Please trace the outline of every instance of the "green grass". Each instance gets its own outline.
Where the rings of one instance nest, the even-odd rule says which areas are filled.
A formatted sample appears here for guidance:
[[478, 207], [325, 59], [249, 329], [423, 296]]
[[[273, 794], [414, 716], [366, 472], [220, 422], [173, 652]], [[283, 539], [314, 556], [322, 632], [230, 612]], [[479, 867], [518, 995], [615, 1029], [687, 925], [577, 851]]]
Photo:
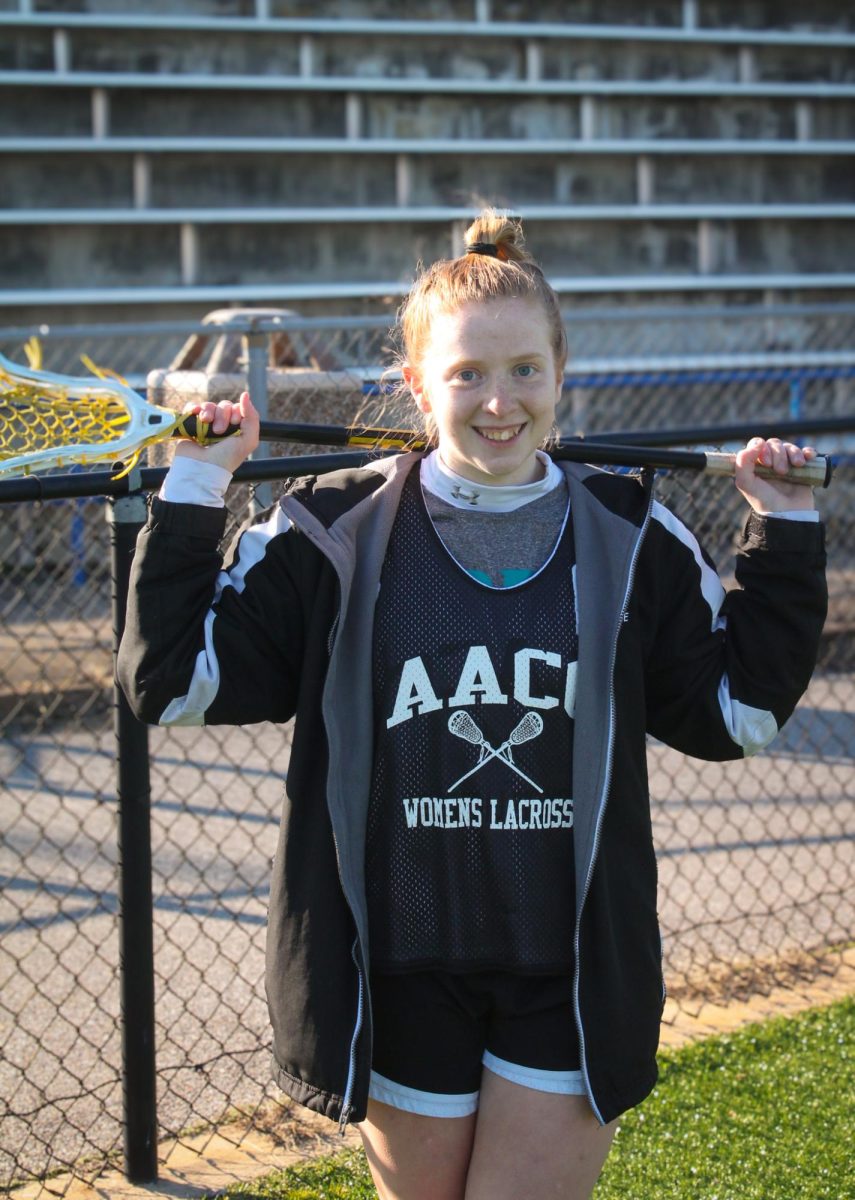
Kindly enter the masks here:
[[320, 1159], [309, 1165], [291, 1168], [252, 1182], [233, 1186], [223, 1194], [229, 1197], [240, 1197], [244, 1200], [376, 1200], [377, 1194], [373, 1186], [362, 1150], [353, 1150], [334, 1157]]
[[[855, 1042], [855, 997], [834, 1005], [750, 1027], [731, 1035], [709, 1039], [660, 1056], [660, 1081], [644, 1104], [624, 1115], [594, 1200], [847, 1200], [855, 1195], [855, 1106], [851, 1049]], [[376, 1197], [363, 1156], [358, 1150], [274, 1174], [262, 1180], [230, 1188], [226, 1195], [253, 1200], [372, 1200]]]
[[836, 1005], [750, 1027], [735, 1034], [706, 1040], [662, 1057], [660, 1080], [648, 1101], [625, 1116], [595, 1195], [596, 1200], [654, 1197], [661, 1200], [835, 1200], [855, 1196], [852, 1148], [855, 1144], [855, 1097], [852, 1079], [852, 1047], [855, 1042], [855, 998]]

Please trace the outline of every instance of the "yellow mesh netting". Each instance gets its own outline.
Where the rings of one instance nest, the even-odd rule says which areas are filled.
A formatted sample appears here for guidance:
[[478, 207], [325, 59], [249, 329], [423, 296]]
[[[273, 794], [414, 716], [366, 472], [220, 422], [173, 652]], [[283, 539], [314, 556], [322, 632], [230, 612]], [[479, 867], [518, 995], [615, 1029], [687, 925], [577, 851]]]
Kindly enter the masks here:
[[110, 446], [130, 428], [131, 418], [128, 408], [117, 398], [79, 394], [72, 396], [47, 396], [17, 381], [3, 380], [4, 372], [0, 368], [0, 380], [9, 382], [0, 395], [0, 460], [47, 447], [72, 446], [81, 444]]
[[179, 415], [146, 403], [118, 374], [95, 365], [86, 355], [81, 360], [92, 373], [92, 380], [47, 373], [41, 370], [41, 346], [33, 339], [24, 347], [30, 366], [24, 369], [0, 356], [0, 474], [28, 474], [34, 470], [70, 464], [108, 461], [125, 463], [124, 475], [135, 465], [144, 447], [167, 436], [182, 423]]

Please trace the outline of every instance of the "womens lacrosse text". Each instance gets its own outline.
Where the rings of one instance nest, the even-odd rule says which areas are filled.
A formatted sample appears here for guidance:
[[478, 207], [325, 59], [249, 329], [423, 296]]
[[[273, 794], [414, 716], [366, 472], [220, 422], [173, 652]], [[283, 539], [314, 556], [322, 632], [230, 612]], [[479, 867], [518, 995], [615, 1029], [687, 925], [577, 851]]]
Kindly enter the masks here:
[[[502, 801], [491, 797], [489, 804], [489, 828], [512, 830], [571, 828], [573, 824], [573, 801], [569, 799], [509, 799]], [[403, 798], [402, 803], [408, 828], [436, 828], [443, 829], [472, 828], [479, 829], [483, 826], [484, 802], [481, 798], [462, 797]]]

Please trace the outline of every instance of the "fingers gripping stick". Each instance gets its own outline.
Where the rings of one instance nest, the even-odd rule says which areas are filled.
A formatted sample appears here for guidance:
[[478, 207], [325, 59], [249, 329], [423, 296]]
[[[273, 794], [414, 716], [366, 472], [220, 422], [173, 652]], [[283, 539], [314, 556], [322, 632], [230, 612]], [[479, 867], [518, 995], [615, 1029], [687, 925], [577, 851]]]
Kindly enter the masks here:
[[241, 430], [240, 425], [230, 425], [222, 432], [213, 432], [210, 423], [199, 419], [195, 414], [187, 414], [181, 418], [172, 435], [174, 437], [184, 437], [195, 441], [203, 446], [240, 434]]
[[[754, 472], [757, 477], [778, 482], [788, 482], [810, 487], [827, 487], [831, 477], [831, 460], [823, 457], [817, 457], [799, 466], [791, 466], [786, 473], [780, 473], [771, 468], [759, 464], [755, 466]], [[706, 459], [705, 473], [711, 475], [733, 477], [735, 472], [735, 454], [708, 451], [705, 455]]]

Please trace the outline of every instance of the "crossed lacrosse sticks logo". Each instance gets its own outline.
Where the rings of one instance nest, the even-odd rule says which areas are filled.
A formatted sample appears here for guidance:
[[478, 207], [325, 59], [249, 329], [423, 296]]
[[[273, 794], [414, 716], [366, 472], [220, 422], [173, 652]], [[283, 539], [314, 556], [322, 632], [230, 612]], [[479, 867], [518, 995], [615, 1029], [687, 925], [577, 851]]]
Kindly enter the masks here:
[[542, 788], [521, 771], [513, 761], [512, 754], [513, 747], [534, 739], [543, 731], [543, 721], [538, 713], [527, 711], [504, 743], [496, 749], [492, 747], [468, 712], [458, 708], [451, 715], [447, 724], [451, 733], [479, 747], [479, 759], [475, 766], [468, 771], [449, 787], [449, 791], [455, 790], [460, 784], [496, 757], [541, 793]]

